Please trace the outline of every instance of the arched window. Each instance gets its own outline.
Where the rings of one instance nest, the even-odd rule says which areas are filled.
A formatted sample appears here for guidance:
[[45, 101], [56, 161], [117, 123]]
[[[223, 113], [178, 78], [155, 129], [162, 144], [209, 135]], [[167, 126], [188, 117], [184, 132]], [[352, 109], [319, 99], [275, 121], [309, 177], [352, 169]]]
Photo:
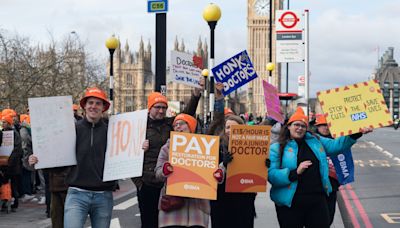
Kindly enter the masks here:
[[133, 85], [133, 79], [131, 74], [127, 74], [126, 77], [126, 84], [129, 85]]

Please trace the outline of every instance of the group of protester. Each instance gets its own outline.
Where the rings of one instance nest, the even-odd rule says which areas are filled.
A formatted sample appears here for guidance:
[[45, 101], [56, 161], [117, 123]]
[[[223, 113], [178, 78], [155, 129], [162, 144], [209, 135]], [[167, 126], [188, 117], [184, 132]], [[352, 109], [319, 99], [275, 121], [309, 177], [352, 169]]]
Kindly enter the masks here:
[[36, 171], [29, 166], [28, 161], [28, 157], [32, 152], [32, 146], [30, 122], [29, 114], [22, 114], [18, 115], [13, 109], [5, 109], [0, 112], [1, 127], [0, 125], [0, 145], [2, 144], [3, 132], [11, 132], [13, 140], [12, 150], [10, 156], [0, 156], [0, 187], [1, 212], [16, 212], [20, 202], [26, 202], [28, 201], [40, 204], [46, 204], [44, 193], [45, 193], [45, 174], [40, 170]]
[[[173, 227], [208, 227], [210, 221], [213, 228], [231, 227], [246, 228], [254, 227], [256, 193], [235, 193], [225, 192], [226, 169], [234, 158], [228, 149], [230, 130], [233, 125], [246, 124], [245, 120], [224, 106], [223, 85], [217, 82], [215, 94], [214, 119], [208, 127], [207, 134], [220, 136], [219, 165], [212, 175], [218, 183], [216, 200], [209, 200], [190, 198], [169, 199], [166, 194], [166, 180], [174, 171], [172, 164], [168, 162], [170, 131], [195, 133], [198, 125], [195, 114], [202, 90], [197, 88], [193, 90], [191, 98], [183, 112], [174, 117], [166, 117], [168, 102], [166, 97], [156, 91], [148, 96], [148, 114], [146, 138], [142, 146], [144, 153], [143, 173], [141, 177], [131, 178], [136, 187], [141, 219], [142, 228]], [[334, 172], [329, 172], [328, 157], [351, 147], [362, 134], [373, 130], [365, 127], [360, 133], [334, 139], [330, 136], [324, 116], [319, 116], [315, 124], [319, 130], [315, 133], [309, 132], [309, 120], [300, 107], [284, 124], [267, 119], [259, 124], [279, 125], [279, 132], [275, 131], [276, 136], [270, 148], [270, 157], [264, 162], [268, 172], [268, 180], [271, 185], [271, 200], [275, 203], [277, 216], [280, 227], [329, 227], [333, 220], [338, 185], [334, 178]], [[88, 88], [80, 102], [80, 107], [85, 111], [82, 119], [76, 113], [76, 151], [77, 165], [70, 167], [62, 167], [46, 169], [49, 181], [48, 185], [51, 196], [50, 214], [53, 227], [79, 228], [84, 226], [88, 214], [93, 228], [109, 227], [113, 208], [113, 193], [117, 185], [117, 181], [102, 181], [107, 143], [107, 133], [108, 127], [103, 115], [109, 108], [110, 104], [104, 91], [97, 88]], [[26, 160], [26, 166], [32, 169], [39, 159], [30, 151], [28, 157], [23, 152], [19, 136], [14, 135], [14, 152], [8, 160], [8, 167]], [[2, 114], [3, 130], [13, 129], [7, 115]], [[164, 206], [165, 201], [179, 201], [174, 208]], [[9, 171], [9, 178], [13, 181], [13, 173]], [[12, 195], [17, 199], [17, 195]]]

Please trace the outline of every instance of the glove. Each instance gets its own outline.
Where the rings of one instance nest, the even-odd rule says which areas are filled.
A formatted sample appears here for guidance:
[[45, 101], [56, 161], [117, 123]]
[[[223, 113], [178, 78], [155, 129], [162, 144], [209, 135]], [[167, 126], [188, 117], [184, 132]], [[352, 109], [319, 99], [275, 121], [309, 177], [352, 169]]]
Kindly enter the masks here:
[[213, 174], [214, 178], [218, 181], [216, 182], [222, 182], [223, 178], [223, 173], [222, 169], [217, 169]]
[[227, 164], [231, 162], [233, 159], [233, 157], [231, 153], [229, 152], [225, 153], [223, 155], [223, 164], [226, 168], [227, 166]]
[[165, 162], [163, 166], [163, 174], [164, 176], [168, 176], [173, 173], [173, 167], [169, 162]]
[[265, 163], [266, 167], [269, 168], [270, 168], [271, 162], [269, 158], [266, 158]]

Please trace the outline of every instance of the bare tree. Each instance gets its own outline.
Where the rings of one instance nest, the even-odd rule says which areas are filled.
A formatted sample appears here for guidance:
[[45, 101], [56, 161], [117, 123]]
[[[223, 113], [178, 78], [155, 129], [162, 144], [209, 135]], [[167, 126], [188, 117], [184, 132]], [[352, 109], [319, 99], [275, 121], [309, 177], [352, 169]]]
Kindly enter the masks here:
[[104, 85], [105, 77], [105, 67], [96, 59], [92, 58], [79, 38], [74, 37], [69, 34], [59, 43], [52, 38], [50, 44], [45, 45], [32, 45], [28, 38], [16, 35], [8, 37], [5, 31], [0, 30], [0, 108], [12, 108], [23, 112], [27, 106], [27, 98], [33, 97], [72, 95], [74, 102], [78, 101], [85, 88], [89, 86], [100, 86]]

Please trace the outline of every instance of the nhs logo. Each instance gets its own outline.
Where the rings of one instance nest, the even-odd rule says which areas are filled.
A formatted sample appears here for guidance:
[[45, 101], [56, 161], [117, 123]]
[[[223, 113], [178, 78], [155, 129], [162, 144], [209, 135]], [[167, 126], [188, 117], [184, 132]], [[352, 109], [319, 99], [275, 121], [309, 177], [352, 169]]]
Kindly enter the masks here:
[[366, 112], [359, 112], [361, 113], [356, 113], [351, 115], [351, 117], [352, 121], [356, 121], [366, 119], [367, 117], [367, 116]]

